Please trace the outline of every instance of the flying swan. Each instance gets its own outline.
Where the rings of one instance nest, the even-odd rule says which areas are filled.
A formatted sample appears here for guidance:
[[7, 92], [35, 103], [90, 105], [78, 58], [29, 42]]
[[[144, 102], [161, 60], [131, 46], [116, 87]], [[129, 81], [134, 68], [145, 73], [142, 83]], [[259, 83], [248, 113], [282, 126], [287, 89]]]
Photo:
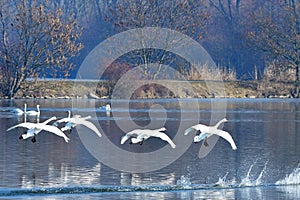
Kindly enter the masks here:
[[68, 117], [64, 118], [61, 119], [56, 121], [53, 125], [56, 126], [61, 123], [66, 123], [64, 127], [61, 128], [62, 131], [70, 131], [77, 125], [83, 125], [95, 132], [99, 137], [102, 137], [102, 135], [95, 125], [91, 122], [86, 120], [91, 118], [91, 116], [83, 117], [82, 117], [79, 115], [73, 115], [75, 116], [71, 117], [71, 112], [69, 109], [68, 113]]
[[204, 140], [204, 145], [207, 146], [208, 144], [206, 140], [214, 134], [219, 136], [223, 138], [229, 142], [233, 150], [235, 150], [237, 149], [236, 145], [234, 141], [229, 133], [217, 128], [221, 125], [220, 124], [229, 121], [225, 118], [221, 120], [214, 126], [207, 126], [202, 124], [198, 124], [191, 127], [185, 130], [184, 135], [186, 135], [193, 131], [193, 130], [200, 131], [201, 133], [200, 135], [196, 135], [194, 138], [194, 143], [200, 142], [200, 141]]
[[53, 133], [56, 135], [64, 138], [65, 142], [69, 142], [70, 139], [58, 128], [54, 126], [50, 125], [46, 125], [51, 121], [56, 120], [56, 117], [51, 117], [51, 118], [47, 120], [42, 123], [35, 123], [27, 122], [21, 123], [10, 128], [6, 130], [9, 131], [15, 128], [19, 127], [23, 127], [28, 129], [26, 133], [21, 135], [19, 138], [20, 139], [27, 139], [33, 137], [31, 141], [34, 143], [35, 142], [36, 142], [35, 136], [40, 132], [43, 130]]
[[163, 128], [153, 130], [147, 129], [137, 129], [129, 132], [123, 136], [122, 136], [121, 140], [121, 144], [123, 144], [132, 136], [130, 144], [140, 143], [138, 144], [142, 145], [144, 141], [148, 139], [150, 137], [157, 137], [163, 140], [168, 142], [171, 146], [173, 148], [177, 147], [176, 146], [170, 138], [165, 133], [161, 132], [166, 130], [166, 128], [165, 127], [161, 127]]

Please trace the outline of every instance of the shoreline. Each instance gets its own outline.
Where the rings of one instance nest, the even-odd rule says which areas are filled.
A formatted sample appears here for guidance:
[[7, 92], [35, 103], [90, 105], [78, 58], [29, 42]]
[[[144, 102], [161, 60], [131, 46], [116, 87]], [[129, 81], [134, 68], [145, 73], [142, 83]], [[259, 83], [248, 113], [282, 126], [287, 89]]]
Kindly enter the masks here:
[[[115, 89], [116, 83], [111, 81], [84, 81], [45, 80], [41, 81], [27, 81], [13, 99], [111, 99], [113, 93], [114, 98], [121, 99], [127, 95], [124, 91], [130, 91], [138, 85], [142, 85], [134, 90], [131, 95], [130, 99], [151, 99], [174, 98], [248, 98], [252, 99], [257, 98], [278, 98], [282, 99], [289, 98], [297, 98], [300, 96], [293, 95], [294, 83], [262, 82], [264, 81], [225, 81], [221, 82], [213, 81], [167, 81], [159, 82], [159, 84], [145, 84], [145, 82], [132, 81], [132, 83], [119, 85]], [[0, 99], [9, 99], [9, 98], [1, 96]]]

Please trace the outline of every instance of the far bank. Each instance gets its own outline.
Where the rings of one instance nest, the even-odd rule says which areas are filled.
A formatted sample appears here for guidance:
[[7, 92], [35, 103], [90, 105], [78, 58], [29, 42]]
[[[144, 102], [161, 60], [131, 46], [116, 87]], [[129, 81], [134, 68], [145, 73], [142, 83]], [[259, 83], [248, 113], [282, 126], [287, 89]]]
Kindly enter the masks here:
[[130, 95], [130, 99], [141, 99], [145, 98], [149, 99], [158, 98], [296, 98], [300, 96], [294, 93], [295, 89], [295, 83], [252, 81], [226, 81], [222, 82], [206, 81], [167, 81], [154, 82], [136, 81], [128, 82], [131, 84], [122, 84], [111, 81], [85, 81], [43, 80], [38, 81], [27, 81], [18, 93], [15, 98], [42, 98], [46, 99], [55, 98], [92, 98], [96, 99], [105, 98], [121, 98], [125, 95]]

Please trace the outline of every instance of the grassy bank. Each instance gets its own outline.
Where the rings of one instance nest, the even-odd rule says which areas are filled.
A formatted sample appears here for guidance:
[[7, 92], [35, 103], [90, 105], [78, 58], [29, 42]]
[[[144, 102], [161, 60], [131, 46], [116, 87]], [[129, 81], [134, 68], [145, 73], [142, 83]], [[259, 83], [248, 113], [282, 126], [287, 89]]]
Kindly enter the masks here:
[[[114, 82], [105, 81], [103, 82], [81, 81], [76, 83], [72, 81], [51, 81], [30, 81], [25, 83], [15, 98], [97, 98], [110, 98], [113, 93], [114, 98], [126, 98], [125, 94], [130, 93], [132, 98], [214, 98], [222, 97], [233, 98], [250, 98], [275, 97], [284, 98], [293, 97], [294, 84], [290, 83], [278, 83], [249, 81], [236, 81], [214, 82], [195, 81], [191, 82], [167, 81], [162, 81], [158, 83], [145, 84], [145, 82], [132, 81], [132, 83], [120, 85], [116, 86]], [[133, 90], [133, 92], [131, 88], [137, 88]]]

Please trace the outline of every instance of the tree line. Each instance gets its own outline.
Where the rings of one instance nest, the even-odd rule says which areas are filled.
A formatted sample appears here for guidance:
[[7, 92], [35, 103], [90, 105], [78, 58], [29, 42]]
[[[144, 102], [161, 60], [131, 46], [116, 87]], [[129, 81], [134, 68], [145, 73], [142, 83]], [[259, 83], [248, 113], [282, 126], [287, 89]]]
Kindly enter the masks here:
[[[113, 35], [133, 28], [154, 27], [161, 27], [175, 30], [187, 35], [202, 44], [214, 60], [218, 67], [224, 71], [236, 71], [237, 79], [263, 79], [295, 82], [295, 88], [298, 92], [300, 56], [300, 2], [296, 0], [272, 0], [268, 1], [254, 0], [250, 1], [242, 0], [130, 0], [123, 1], [115, 0], [89, 0], [85, 1], [73, 0], [69, 1], [61, 0], [48, 1], [30, 0], [2, 0], [0, 4], [0, 19], [1, 23], [0, 32], [0, 76], [2, 80], [0, 87], [2, 94], [9, 97], [14, 96], [27, 78], [38, 77], [51, 74], [67, 77], [74, 73], [86, 55], [100, 42]], [[114, 62], [109, 70], [103, 75], [108, 79], [118, 78], [129, 69], [135, 66], [142, 66], [145, 74], [151, 78], [157, 77], [157, 71], [163, 70], [160, 66], [169, 64], [182, 74], [186, 74], [188, 79], [194, 67], [183, 59], [164, 50], [150, 49], [144, 49], [127, 53]], [[151, 61], [159, 64], [154, 73], [146, 67]], [[289, 74], [288, 79], [285, 74]]]

